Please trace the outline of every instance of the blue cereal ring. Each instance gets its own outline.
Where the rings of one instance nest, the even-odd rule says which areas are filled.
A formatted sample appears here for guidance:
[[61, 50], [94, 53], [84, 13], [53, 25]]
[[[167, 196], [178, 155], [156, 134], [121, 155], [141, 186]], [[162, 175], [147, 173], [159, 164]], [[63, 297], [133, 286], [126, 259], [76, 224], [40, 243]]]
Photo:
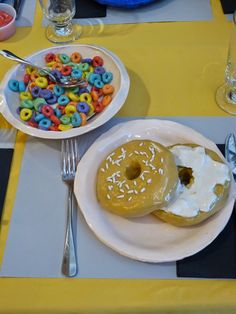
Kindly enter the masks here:
[[45, 118], [45, 116], [41, 113], [37, 114], [34, 118], [34, 119], [36, 122], [40, 122], [41, 120]]
[[85, 63], [91, 64], [92, 63], [92, 59], [90, 58], [84, 58], [86, 59], [81, 59], [83, 60], [80, 62]]
[[8, 81], [8, 86], [11, 91], [18, 92], [19, 90], [19, 82], [16, 80], [11, 79], [11, 80]]
[[82, 121], [81, 115], [77, 112], [75, 112], [71, 118], [71, 123], [73, 127], [77, 127], [81, 125]]
[[59, 100], [57, 100], [59, 105], [66, 106], [70, 101], [70, 100], [66, 95], [62, 95], [57, 99]]
[[77, 105], [77, 110], [82, 113], [85, 113], [87, 115], [90, 110], [90, 109], [89, 105], [85, 102], [79, 102]]
[[93, 74], [89, 75], [89, 84], [90, 82], [93, 86], [95, 80], [101, 80], [101, 75], [99, 74], [91, 73]]
[[102, 74], [102, 81], [106, 84], [111, 82], [113, 78], [113, 74], [110, 72], [106, 72]]
[[53, 88], [53, 91], [55, 95], [59, 97], [60, 96], [63, 94], [64, 94], [65, 90], [62, 86], [55, 85]]
[[101, 80], [97, 79], [94, 81], [94, 86], [99, 89], [103, 88], [104, 84]]
[[44, 130], [48, 130], [52, 123], [50, 119], [44, 117], [44, 118], [40, 120], [38, 125], [40, 129]]
[[76, 69], [72, 70], [71, 76], [74, 78], [79, 79], [82, 77], [82, 71], [79, 69]]
[[26, 87], [24, 81], [19, 81], [19, 88], [18, 86], [19, 92], [23, 92], [26, 91]]
[[60, 118], [62, 115], [62, 113], [60, 109], [59, 108], [55, 108], [54, 111], [55, 114], [57, 118]]

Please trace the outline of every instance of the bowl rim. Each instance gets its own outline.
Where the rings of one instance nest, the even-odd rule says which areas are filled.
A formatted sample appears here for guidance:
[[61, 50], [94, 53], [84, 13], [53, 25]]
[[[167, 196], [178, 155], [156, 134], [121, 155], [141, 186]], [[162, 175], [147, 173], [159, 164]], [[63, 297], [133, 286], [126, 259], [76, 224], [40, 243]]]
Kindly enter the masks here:
[[[78, 136], [89, 132], [102, 125], [112, 118], [122, 107], [128, 95], [130, 85], [130, 81], [129, 76], [126, 69], [124, 65], [117, 55], [105, 48], [100, 46], [95, 45], [81, 44], [74, 44], [70, 45], [54, 46], [47, 48], [43, 49], [32, 54], [25, 58], [30, 60], [39, 54], [45, 54], [50, 51], [61, 50], [75, 47], [75, 48], [79, 49], [79, 47], [86, 47], [98, 50], [105, 54], [111, 58], [118, 68], [120, 73], [120, 86], [119, 90], [113, 100], [117, 106], [108, 106], [101, 114], [97, 115], [96, 120], [91, 119], [89, 124], [87, 124], [82, 127], [73, 128], [69, 130], [65, 131], [47, 131], [32, 127], [23, 123], [21, 120], [16, 118], [12, 113], [7, 103], [4, 93], [4, 89], [7, 88], [7, 83], [12, 75], [21, 65], [17, 65], [12, 67], [5, 75], [0, 85], [0, 112], [7, 121], [13, 126], [17, 129], [29, 135], [40, 138], [51, 139], [64, 139]], [[119, 93], [119, 100], [117, 104], [117, 97]]]
[[[16, 16], [16, 12], [14, 8], [15, 7], [13, 7], [10, 5], [6, 3], [0, 3], [0, 10], [3, 10], [4, 12], [4, 7], [9, 9], [11, 10], [13, 14], [12, 17], [13, 19], [7, 24], [3, 26], [0, 26], [0, 30], [2, 31], [10, 26], [15, 23]], [[8, 13], [7, 11], [6, 13]]]

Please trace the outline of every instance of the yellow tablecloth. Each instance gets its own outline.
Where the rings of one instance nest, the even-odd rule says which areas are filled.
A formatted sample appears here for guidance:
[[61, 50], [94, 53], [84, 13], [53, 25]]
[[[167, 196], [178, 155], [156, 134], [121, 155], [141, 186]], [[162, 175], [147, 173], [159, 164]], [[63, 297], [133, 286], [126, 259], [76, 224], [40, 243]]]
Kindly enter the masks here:
[[[127, 67], [130, 76], [131, 86], [128, 99], [117, 116], [227, 116], [215, 103], [215, 89], [223, 83], [229, 37], [230, 24], [223, 14], [219, 0], [211, 0], [213, 12], [213, 20], [204, 22], [183, 22], [88, 26], [83, 28], [83, 34], [78, 43], [94, 44], [104, 46], [117, 54]], [[236, 282], [232, 280], [169, 280], [73, 279], [30, 279], [0, 278], [0, 313], [97, 313], [198, 313], [223, 313], [228, 314], [236, 312]], [[26, 56], [38, 50], [52, 46], [46, 39], [42, 25], [42, 15], [38, 4], [33, 28], [18, 28], [16, 34], [7, 41], [0, 43], [0, 48], [14, 51], [22, 56]], [[13, 206], [24, 147], [25, 135], [18, 133], [10, 180], [5, 205], [0, 237], [0, 262], [2, 259]], [[0, 80], [13, 62], [1, 59]], [[7, 127], [5, 120], [0, 118], [0, 127]]]

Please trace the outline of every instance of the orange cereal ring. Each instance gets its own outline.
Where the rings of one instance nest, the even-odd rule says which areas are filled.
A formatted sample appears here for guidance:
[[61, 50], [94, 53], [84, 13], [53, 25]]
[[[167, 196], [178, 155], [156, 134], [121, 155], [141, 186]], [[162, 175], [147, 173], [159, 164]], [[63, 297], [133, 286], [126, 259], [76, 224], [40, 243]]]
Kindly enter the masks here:
[[84, 126], [87, 122], [87, 117], [85, 113], [79, 113], [82, 119], [81, 126]]
[[80, 63], [80, 62], [82, 58], [82, 56], [77, 52], [73, 52], [75, 53], [72, 53], [71, 57], [71, 61], [74, 63]]
[[114, 91], [114, 87], [113, 86], [109, 84], [105, 84], [102, 88], [103, 94], [106, 95], [112, 94]]
[[97, 101], [99, 98], [99, 96], [97, 92], [95, 91], [91, 91], [91, 93], [90, 93], [93, 101]]
[[112, 100], [112, 97], [109, 95], [105, 95], [103, 99], [102, 100], [102, 105], [106, 107], [107, 106], [109, 105]]
[[52, 84], [50, 84], [45, 88], [50, 90], [53, 91], [53, 89], [56, 84], [50, 83]]
[[59, 131], [58, 126], [56, 125], [51, 125], [49, 128], [49, 130], [54, 131]]
[[31, 82], [28, 87], [31, 92], [32, 88], [36, 86], [36, 83], [35, 82]]
[[55, 57], [55, 61], [59, 63], [61, 63], [61, 61], [58, 53], [57, 55], [56, 53]]
[[35, 81], [40, 75], [36, 72], [35, 71], [31, 73], [30, 76], [31, 81]]
[[67, 104], [70, 105], [75, 106], [76, 107], [78, 103], [74, 101], [71, 101]]
[[62, 63], [55, 63], [52, 67], [53, 70], [56, 70], [61, 71], [61, 70], [63, 67]]

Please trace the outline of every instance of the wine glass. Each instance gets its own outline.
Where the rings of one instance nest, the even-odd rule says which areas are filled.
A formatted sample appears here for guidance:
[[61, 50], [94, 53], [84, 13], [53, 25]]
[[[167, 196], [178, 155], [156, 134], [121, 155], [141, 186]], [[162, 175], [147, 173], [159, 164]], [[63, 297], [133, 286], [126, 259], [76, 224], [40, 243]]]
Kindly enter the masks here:
[[39, 0], [44, 14], [49, 21], [51, 22], [46, 29], [46, 36], [48, 40], [54, 43], [66, 43], [71, 42], [79, 38], [81, 33], [81, 26], [78, 24], [72, 24], [71, 20], [75, 14], [75, 0]]
[[231, 114], [236, 115], [236, 12], [235, 10], [233, 17], [233, 22], [231, 36], [229, 45], [227, 63], [225, 73], [225, 83], [217, 89], [216, 96], [216, 101], [220, 108], [221, 108], [225, 111]]

